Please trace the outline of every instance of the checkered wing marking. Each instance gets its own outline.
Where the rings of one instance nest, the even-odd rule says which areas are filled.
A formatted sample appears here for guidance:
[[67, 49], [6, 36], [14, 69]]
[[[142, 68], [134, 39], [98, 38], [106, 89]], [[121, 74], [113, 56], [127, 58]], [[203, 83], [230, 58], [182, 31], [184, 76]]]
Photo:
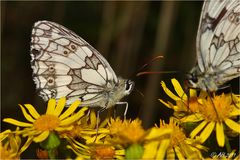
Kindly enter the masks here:
[[69, 104], [77, 99], [82, 99], [82, 105], [93, 105], [104, 98], [102, 93], [105, 92], [106, 88], [117, 83], [118, 80], [114, 72], [108, 63], [97, 50], [96, 50], [84, 40], [73, 32], [60, 25], [53, 22], [45, 21], [40, 21], [35, 23], [32, 30], [31, 49], [31, 64], [33, 71], [33, 78], [35, 82], [37, 90], [38, 90], [41, 97], [46, 101], [51, 98], [55, 98], [58, 99], [63, 96], [68, 98], [67, 104]]
[[213, 1], [206, 0], [203, 7], [198, 31], [197, 40], [197, 60], [199, 69], [202, 73], [207, 72], [213, 72], [217, 74], [219, 78], [217, 83], [222, 84], [232, 79], [240, 76], [240, 21], [240, 0], [211, 0]]

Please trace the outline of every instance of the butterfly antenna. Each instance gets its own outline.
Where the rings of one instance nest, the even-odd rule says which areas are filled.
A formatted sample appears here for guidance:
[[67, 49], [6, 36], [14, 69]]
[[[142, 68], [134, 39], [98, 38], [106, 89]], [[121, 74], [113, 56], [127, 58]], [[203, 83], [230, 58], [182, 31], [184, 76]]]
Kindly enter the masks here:
[[139, 72], [151, 64], [155, 61], [161, 58], [165, 58], [164, 57], [160, 55], [155, 57], [145, 64], [138, 69], [137, 72]]
[[134, 88], [135, 91], [144, 98], [144, 94], [139, 90], [136, 88]]
[[140, 72], [136, 74], [136, 76], [140, 76], [150, 74], [156, 74], [169, 73], [178, 73], [178, 71], [143, 71], [145, 72]]
[[212, 96], [214, 99], [214, 95], [215, 96], [213, 92], [211, 92], [207, 91], [207, 93], [209, 97], [215, 112], [217, 116], [217, 119], [219, 119], [219, 116], [215, 105], [213, 101]]
[[137, 68], [137, 72], [136, 70], [133, 74], [131, 74], [130, 78], [133, 79], [135, 79], [137, 74], [145, 68], [151, 64], [155, 61], [161, 58], [162, 58], [164, 57], [160, 55], [158, 56], [157, 56], [152, 59], [145, 64], [143, 65], [138, 69]]

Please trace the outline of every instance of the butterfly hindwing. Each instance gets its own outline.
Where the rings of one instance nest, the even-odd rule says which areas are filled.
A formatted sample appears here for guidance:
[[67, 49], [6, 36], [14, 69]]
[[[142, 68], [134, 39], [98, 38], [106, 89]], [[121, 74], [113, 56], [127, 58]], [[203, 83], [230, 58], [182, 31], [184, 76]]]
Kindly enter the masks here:
[[44, 100], [55, 98], [66, 97], [70, 100], [66, 102], [70, 103], [77, 99], [82, 99], [82, 105], [93, 105], [104, 98], [102, 93], [110, 85], [116, 84], [118, 80], [114, 72], [106, 60], [96, 50], [80, 37], [73, 32], [60, 25], [53, 22], [45, 21], [40, 21], [35, 23], [32, 31], [31, 50], [33, 77], [40, 94]]
[[197, 57], [198, 67], [201, 74], [217, 75], [215, 79], [217, 85], [220, 85], [232, 79], [240, 76], [240, 0], [206, 0], [204, 3], [201, 15], [200, 22], [198, 30], [197, 39]]

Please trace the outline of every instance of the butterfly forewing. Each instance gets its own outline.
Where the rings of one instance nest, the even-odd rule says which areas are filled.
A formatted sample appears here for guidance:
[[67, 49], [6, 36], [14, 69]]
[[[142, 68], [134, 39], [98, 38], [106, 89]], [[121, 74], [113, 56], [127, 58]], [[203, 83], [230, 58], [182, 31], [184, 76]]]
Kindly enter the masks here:
[[59, 99], [61, 97], [66, 97], [70, 100], [67, 101], [68, 104], [77, 99], [82, 99], [82, 105], [95, 105], [105, 98], [103, 93], [110, 88], [118, 83], [118, 79], [107, 61], [102, 57], [100, 53], [80, 37], [73, 32], [60, 25], [53, 22], [45, 21], [40, 21], [35, 23], [32, 31], [31, 48], [31, 52], [33, 73], [33, 77], [40, 95], [46, 100], [53, 98]]
[[232, 79], [240, 76], [240, 11], [240, 0], [206, 0], [204, 3], [201, 15], [197, 38], [197, 66], [191, 71], [198, 77], [198, 81], [194, 86], [204, 90], [208, 90], [212, 91], [217, 90], [219, 86]]

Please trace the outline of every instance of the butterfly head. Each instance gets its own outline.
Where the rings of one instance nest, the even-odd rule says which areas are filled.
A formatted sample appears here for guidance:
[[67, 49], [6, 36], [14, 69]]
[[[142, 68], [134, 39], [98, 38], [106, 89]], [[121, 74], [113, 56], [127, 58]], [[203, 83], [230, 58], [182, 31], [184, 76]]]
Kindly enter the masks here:
[[125, 96], [130, 94], [132, 91], [134, 87], [134, 82], [130, 80], [126, 79], [122, 79], [121, 77], [118, 77], [118, 81], [119, 80], [115, 87], [114, 86], [113, 92], [115, 93], [119, 93], [121, 95], [123, 96], [121, 98]]
[[194, 67], [191, 71], [190, 74], [187, 75], [187, 79], [186, 82], [188, 87], [191, 88], [197, 88], [206, 91], [210, 91], [210, 92], [218, 90], [218, 84], [216, 83], [220, 77], [219, 77], [212, 72], [200, 72], [200, 69], [198, 67]]
[[197, 88], [198, 84], [198, 78], [196, 74], [192, 73], [188, 74], [187, 77], [186, 82], [188, 87], [193, 88]]

